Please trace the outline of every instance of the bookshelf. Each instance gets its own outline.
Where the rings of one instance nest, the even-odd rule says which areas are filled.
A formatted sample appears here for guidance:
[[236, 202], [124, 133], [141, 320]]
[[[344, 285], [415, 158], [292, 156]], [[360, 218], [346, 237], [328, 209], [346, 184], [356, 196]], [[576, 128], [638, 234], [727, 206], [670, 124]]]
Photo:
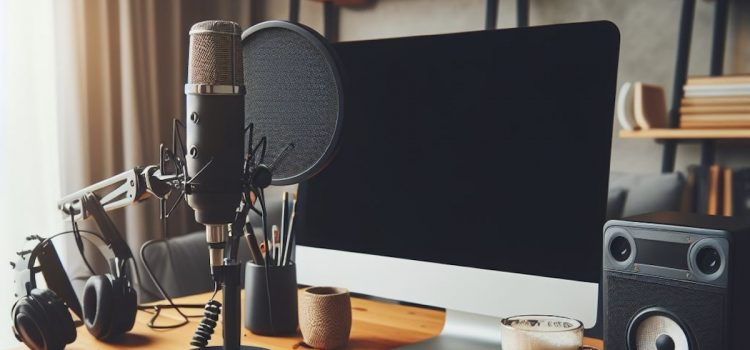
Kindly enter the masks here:
[[[717, 140], [736, 139], [750, 139], [750, 129], [679, 129], [681, 100], [684, 96], [683, 88], [687, 80], [691, 39], [694, 21], [696, 0], [682, 0], [674, 81], [671, 105], [669, 112], [669, 129], [654, 129], [635, 131], [621, 131], [619, 137], [629, 139], [651, 139], [663, 141], [662, 164], [662, 173], [670, 173], [674, 171], [677, 147], [682, 141], [701, 142], [701, 165], [708, 166], [714, 164]], [[722, 76], [729, 6], [729, 0], [716, 0], [713, 28], [710, 72], [711, 76]]]

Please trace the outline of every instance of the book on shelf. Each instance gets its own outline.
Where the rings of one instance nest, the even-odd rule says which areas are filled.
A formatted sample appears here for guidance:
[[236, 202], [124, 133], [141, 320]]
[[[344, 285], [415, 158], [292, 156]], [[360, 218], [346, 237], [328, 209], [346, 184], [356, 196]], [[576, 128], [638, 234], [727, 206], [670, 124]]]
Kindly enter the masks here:
[[731, 97], [720, 96], [718, 97], [684, 97], [681, 101], [681, 107], [694, 106], [711, 106], [740, 105], [745, 106], [750, 105], [750, 97], [745, 96]]
[[692, 77], [688, 79], [684, 88], [684, 96], [688, 98], [711, 97], [750, 97], [750, 75], [737, 75], [733, 76], [697, 77]]
[[685, 95], [681, 102], [680, 115], [680, 127], [687, 129], [745, 129], [750, 128], [750, 75], [735, 75], [733, 76], [690, 77], [684, 87]]
[[[738, 206], [738, 198], [742, 198], [743, 194], [739, 193], [739, 189], [744, 188], [737, 184], [743, 177], [730, 168], [718, 165], [704, 166], [693, 165], [687, 168], [686, 189], [683, 194], [681, 210], [710, 215], [734, 216], [743, 211]], [[744, 195], [749, 206], [750, 204], [750, 170], [746, 177], [746, 195]], [[745, 211], [750, 216], [750, 205]]]
[[683, 105], [680, 110], [682, 115], [688, 115], [686, 114], [695, 115], [710, 115], [714, 114], [725, 115], [737, 114], [744, 115], [750, 115], [750, 103], [743, 105], [728, 104], [701, 106], [689, 105], [687, 106]]
[[750, 84], [750, 75], [723, 75], [721, 76], [692, 76], [687, 79], [686, 85], [698, 85], [702, 86], [709, 85], [715, 85], [738, 84]]
[[688, 167], [686, 181], [682, 201], [681, 210], [711, 215], [736, 216], [750, 216], [750, 168], [733, 169], [717, 165], [707, 166], [692, 165]]
[[739, 130], [750, 129], [750, 122], [725, 122], [721, 123], [711, 122], [701, 122], [681, 121], [680, 129], [695, 130], [719, 130], [732, 129]]
[[720, 198], [722, 184], [721, 167], [718, 165], [712, 165], [709, 167], [708, 186], [708, 192], [707, 215], [718, 215], [722, 210], [721, 205], [723, 202]]
[[725, 88], [717, 89], [709, 88], [709, 89], [694, 87], [696, 88], [685, 87], [685, 92], [684, 96], [689, 97], [721, 97], [726, 96], [737, 97], [750, 96], [750, 83], [748, 86], [744, 86], [730, 89]]
[[688, 117], [683, 115], [681, 116], [680, 127], [686, 129], [745, 129], [750, 128], [750, 116], [725, 118], [715, 118], [711, 116], [702, 116]]
[[743, 114], [739, 113], [734, 114], [690, 114], [682, 115], [681, 119], [691, 121], [735, 121], [733, 122], [741, 121], [745, 121], [750, 120], [750, 113], [745, 113]]
[[710, 129], [715, 128], [750, 128], [750, 113], [745, 114], [684, 114], [680, 116], [680, 126], [683, 128], [706, 128]]
[[723, 180], [722, 178], [723, 186], [723, 204], [722, 202], [723, 214], [725, 216], [734, 216], [733, 199], [733, 170], [730, 168], [724, 168], [723, 171]]

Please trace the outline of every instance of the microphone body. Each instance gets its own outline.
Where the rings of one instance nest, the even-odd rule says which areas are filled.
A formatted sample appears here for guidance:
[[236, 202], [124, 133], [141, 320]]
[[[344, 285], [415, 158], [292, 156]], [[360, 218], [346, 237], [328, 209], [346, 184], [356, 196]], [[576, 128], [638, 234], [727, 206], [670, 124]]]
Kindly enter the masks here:
[[209, 248], [212, 273], [216, 279], [216, 267], [223, 265], [224, 251], [229, 231], [229, 225], [234, 219], [237, 208], [241, 200], [244, 145], [244, 83], [240, 41], [241, 29], [237, 23], [226, 21], [206, 21], [194, 24], [190, 31], [190, 48], [188, 64], [188, 80], [185, 86], [187, 118], [186, 122], [187, 166], [189, 180], [186, 185], [187, 201], [195, 213], [195, 220], [206, 226], [206, 237]]
[[244, 147], [243, 139], [244, 119], [244, 97], [240, 95], [223, 95], [187, 94], [186, 101], [188, 116], [186, 127], [186, 134], [188, 153], [186, 158], [188, 173], [191, 177], [190, 191], [187, 197], [188, 203], [195, 212], [195, 220], [203, 225], [227, 224], [232, 222], [241, 199], [241, 182]]

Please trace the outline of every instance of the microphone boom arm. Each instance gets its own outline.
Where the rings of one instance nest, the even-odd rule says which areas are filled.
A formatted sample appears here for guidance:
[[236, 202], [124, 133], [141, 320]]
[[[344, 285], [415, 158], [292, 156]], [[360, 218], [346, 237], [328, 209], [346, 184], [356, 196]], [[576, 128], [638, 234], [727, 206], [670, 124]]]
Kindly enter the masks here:
[[58, 203], [58, 208], [66, 217], [73, 216], [76, 222], [87, 218], [93, 214], [83, 204], [83, 198], [90, 193], [96, 196], [104, 211], [109, 211], [127, 206], [133, 203], [144, 201], [152, 196], [162, 199], [167, 197], [177, 183], [177, 175], [162, 175], [158, 166], [137, 167], [96, 183], [62, 198]]
[[132, 203], [140, 202], [154, 196], [160, 199], [166, 198], [172, 190], [172, 186], [178, 186], [177, 175], [162, 175], [159, 166], [147, 166], [134, 168], [94, 184], [62, 198], [58, 203], [58, 209], [62, 211], [66, 217], [72, 217], [74, 221], [80, 221], [92, 216], [104, 237], [118, 259], [113, 265], [118, 274], [123, 274], [121, 263], [128, 259], [133, 259], [132, 252], [120, 234], [119, 231], [106, 212], [127, 206]]

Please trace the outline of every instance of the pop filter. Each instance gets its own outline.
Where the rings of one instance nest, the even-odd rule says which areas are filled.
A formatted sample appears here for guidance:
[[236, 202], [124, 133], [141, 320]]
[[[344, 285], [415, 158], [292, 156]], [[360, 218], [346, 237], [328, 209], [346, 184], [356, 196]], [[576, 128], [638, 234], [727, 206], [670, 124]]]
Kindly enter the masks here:
[[263, 137], [267, 138], [265, 161], [272, 166], [272, 185], [284, 185], [298, 183], [311, 177], [321, 170], [331, 159], [340, 133], [343, 114], [343, 89], [341, 77], [335, 54], [327, 40], [310, 28], [298, 24], [281, 21], [267, 21], [251, 27], [242, 33], [243, 66], [246, 89], [245, 108], [246, 125], [253, 124], [253, 140], [259, 140]]

